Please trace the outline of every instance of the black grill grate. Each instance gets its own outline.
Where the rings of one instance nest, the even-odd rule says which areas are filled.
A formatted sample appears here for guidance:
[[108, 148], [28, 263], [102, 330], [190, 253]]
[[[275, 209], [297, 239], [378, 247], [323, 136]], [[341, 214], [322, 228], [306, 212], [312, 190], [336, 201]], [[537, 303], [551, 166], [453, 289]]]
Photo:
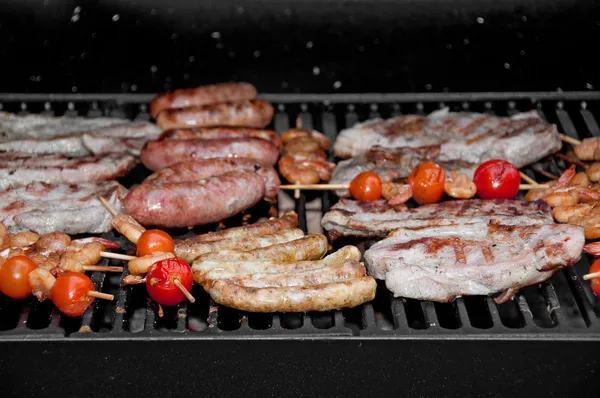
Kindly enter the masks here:
[[[198, 285], [192, 290], [197, 302], [164, 309], [164, 317], [159, 317], [156, 305], [147, 297], [144, 286], [120, 287], [121, 275], [93, 272], [89, 274], [100, 291], [115, 294], [115, 302], [96, 301], [80, 320], [64, 317], [48, 302], [39, 303], [33, 298], [17, 301], [0, 297], [0, 339], [149, 338], [198, 338], [233, 337], [237, 338], [338, 337], [451, 339], [456, 338], [491, 339], [599, 339], [600, 298], [595, 297], [582, 277], [588, 270], [591, 258], [584, 256], [576, 266], [557, 274], [548, 282], [523, 289], [513, 300], [497, 306], [490, 297], [466, 297], [449, 304], [442, 304], [392, 298], [384, 286], [380, 284], [375, 301], [353, 309], [323, 313], [251, 314], [211, 304], [208, 296]], [[536, 108], [549, 122], [556, 123], [561, 131], [574, 138], [600, 136], [600, 93], [582, 93], [512, 93], [397, 95], [264, 95], [277, 109], [272, 128], [280, 132], [301, 120], [303, 127], [321, 130], [333, 141], [338, 130], [368, 118], [414, 113], [428, 113], [445, 105], [454, 111], [465, 110], [506, 115]], [[146, 104], [152, 95], [94, 95], [0, 94], [0, 105], [4, 111], [58, 115], [117, 116], [147, 121]], [[308, 192], [294, 203], [302, 227], [305, 231], [311, 224], [307, 216], [307, 203], [315, 204], [319, 216], [335, 203], [336, 196], [327, 192]], [[541, 182], [546, 179], [533, 169], [540, 168], [556, 175], [566, 168], [564, 161], [550, 157], [527, 169], [527, 174]], [[183, 237], [217, 228], [213, 225], [191, 230], [170, 231], [174, 236]], [[130, 185], [140, 181], [148, 173], [140, 167], [123, 184]], [[132, 246], [123, 237], [110, 233], [104, 237], [121, 242], [124, 252], [133, 251]], [[267, 215], [267, 206], [252, 209], [252, 222]], [[241, 216], [224, 221], [227, 227], [241, 224]], [[342, 239], [335, 247], [354, 242]]]

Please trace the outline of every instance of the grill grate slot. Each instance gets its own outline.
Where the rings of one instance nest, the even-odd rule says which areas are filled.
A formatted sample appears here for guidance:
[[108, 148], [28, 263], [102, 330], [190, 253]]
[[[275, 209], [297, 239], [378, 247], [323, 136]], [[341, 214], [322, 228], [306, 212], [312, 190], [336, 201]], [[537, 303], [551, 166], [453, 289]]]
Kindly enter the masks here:
[[[393, 298], [380, 281], [375, 301], [356, 308], [323, 313], [251, 314], [215, 305], [201, 287], [196, 286], [191, 290], [197, 302], [164, 309], [164, 317], [158, 317], [158, 308], [147, 296], [143, 285], [124, 287], [120, 285], [121, 274], [89, 273], [99, 290], [116, 295], [115, 303], [97, 300], [81, 319], [72, 319], [61, 315], [48, 300], [39, 304], [36, 299], [16, 300], [0, 297], [0, 336], [8, 335], [111, 336], [140, 336], [166, 334], [226, 336], [231, 335], [294, 335], [445, 336], [457, 332], [468, 335], [487, 334], [511, 335], [524, 333], [576, 335], [586, 333], [596, 336], [599, 330], [600, 301], [581, 278], [588, 270], [590, 257], [585, 257], [575, 267], [555, 275], [549, 282], [523, 289], [514, 299], [499, 305], [489, 297], [466, 297], [449, 304], [430, 303], [409, 299]], [[421, 99], [367, 98], [363, 101], [338, 103], [333, 100], [274, 100], [277, 109], [272, 127], [279, 133], [295, 125], [298, 117], [303, 128], [320, 130], [333, 142], [338, 131], [368, 118], [393, 116], [411, 113], [425, 114], [445, 106], [454, 111], [464, 110], [509, 115], [536, 108], [546, 120], [558, 124], [559, 130], [574, 138], [600, 136], [596, 113], [600, 108], [599, 98], [586, 97], [586, 101], [553, 97], [530, 98], [518, 95], [513, 99], [478, 99], [455, 97], [449, 100], [441, 93], [437, 98]], [[33, 101], [17, 99], [0, 103], [5, 111], [59, 115], [115, 116], [149, 121], [146, 102], [137, 97], [134, 101], [121, 96], [119, 100], [63, 98], [59, 101], [41, 98]], [[326, 192], [303, 192], [298, 200], [293, 200], [293, 192], [280, 195], [280, 208], [287, 206], [298, 211], [301, 229], [312, 231], [315, 227], [314, 219], [328, 210], [337, 200], [334, 194]], [[568, 165], [562, 160], [550, 157], [525, 170], [528, 175], [540, 182], [548, 180], [539, 170], [558, 176]], [[242, 217], [238, 216], [218, 224], [174, 231], [180, 238], [241, 224]], [[262, 205], [251, 216], [250, 223], [268, 215], [268, 205]], [[105, 236], [122, 244], [124, 254], [133, 249], [123, 238], [110, 233]], [[130, 184], [142, 179], [149, 173], [141, 168], [123, 183]], [[334, 250], [356, 242], [350, 238], [334, 242]], [[372, 242], [363, 242], [358, 246], [364, 251]], [[334, 161], [333, 150], [329, 151], [329, 159]], [[564, 154], [571, 148], [565, 144]], [[114, 259], [110, 264], [122, 265]]]

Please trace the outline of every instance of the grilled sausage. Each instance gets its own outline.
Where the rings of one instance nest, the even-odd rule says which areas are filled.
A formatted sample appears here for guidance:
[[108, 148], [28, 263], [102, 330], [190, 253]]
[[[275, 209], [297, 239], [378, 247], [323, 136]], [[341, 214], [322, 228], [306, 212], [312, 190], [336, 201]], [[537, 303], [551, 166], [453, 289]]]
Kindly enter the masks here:
[[239, 170], [244, 170], [256, 172], [262, 177], [265, 183], [265, 196], [268, 198], [276, 198], [279, 188], [280, 182], [278, 174], [273, 167], [265, 166], [258, 162], [251, 159], [241, 158], [233, 158], [231, 159], [201, 159], [194, 161], [178, 163], [169, 167], [164, 168], [156, 172], [145, 179], [144, 183], [158, 184], [188, 182], [198, 181], [213, 176], [223, 174], [230, 171]]
[[242, 240], [226, 239], [214, 241], [209, 241], [199, 242], [188, 239], [189, 240], [175, 242], [175, 253], [177, 257], [189, 263], [191, 263], [200, 255], [225, 249], [230, 249], [234, 248], [238, 250], [247, 251], [262, 247], [270, 246], [276, 244], [288, 242], [301, 238], [304, 234], [302, 229], [288, 229], [260, 236], [248, 236]]
[[156, 124], [164, 130], [177, 128], [200, 127], [223, 126], [240, 126], [260, 128], [266, 127], [272, 120], [274, 113], [274, 109], [270, 103], [260, 99], [254, 99], [237, 102], [225, 102], [214, 104], [193, 106], [177, 109], [167, 109], [160, 112], [156, 118]]
[[142, 184], [130, 191], [124, 201], [126, 212], [137, 220], [140, 224], [147, 226], [151, 225], [165, 228], [184, 227], [207, 224], [225, 219], [251, 207], [263, 198], [265, 193], [265, 182], [258, 174], [246, 171], [232, 171], [221, 175], [197, 182], [186, 182], [170, 184]]
[[201, 105], [230, 101], [237, 101], [256, 98], [257, 92], [255, 87], [248, 83], [231, 83], [218, 84], [202, 86], [194, 88], [182, 89], [175, 90], [174, 92], [161, 94], [154, 98], [151, 102], [149, 108], [150, 114], [155, 118], [163, 110], [173, 108], [181, 108], [190, 106]]
[[276, 147], [266, 140], [255, 138], [228, 138], [230, 139], [207, 140], [200, 139], [151, 141], [146, 144], [142, 150], [140, 157], [141, 161], [148, 169], [155, 171], [180, 162], [202, 159], [227, 158], [246, 158], [253, 159], [268, 166], [273, 166], [279, 157], [279, 152]]
[[309, 235], [293, 241], [273, 245], [248, 251], [228, 250], [221, 250], [203, 255], [197, 258], [193, 263], [198, 264], [207, 261], [250, 261], [265, 260], [282, 262], [286, 263], [307, 260], [317, 260], [321, 259], [328, 249], [328, 242], [326, 237], [321, 234], [309, 234]]
[[268, 141], [276, 147], [279, 152], [282, 148], [282, 142], [278, 135], [273, 130], [248, 128], [244, 127], [205, 127], [203, 128], [189, 128], [168, 130], [162, 133], [158, 140], [169, 139], [200, 139], [209, 140], [231, 138], [259, 138]]
[[233, 273], [275, 273], [298, 272], [325, 268], [338, 265], [350, 261], [359, 262], [361, 255], [360, 251], [354, 246], [348, 245], [333, 253], [321, 260], [313, 261], [301, 261], [290, 263], [285, 263], [278, 261], [225, 261], [221, 260], [209, 261], [194, 261], [193, 268], [196, 280], [203, 280], [202, 275], [215, 269]]
[[297, 287], [269, 288], [251, 288], [238, 285], [231, 281], [223, 280], [215, 281], [207, 290], [213, 300], [219, 304], [240, 310], [251, 312], [293, 312], [326, 311], [355, 307], [371, 300], [375, 297], [376, 283], [372, 277], [366, 276], [352, 280], [326, 284]]

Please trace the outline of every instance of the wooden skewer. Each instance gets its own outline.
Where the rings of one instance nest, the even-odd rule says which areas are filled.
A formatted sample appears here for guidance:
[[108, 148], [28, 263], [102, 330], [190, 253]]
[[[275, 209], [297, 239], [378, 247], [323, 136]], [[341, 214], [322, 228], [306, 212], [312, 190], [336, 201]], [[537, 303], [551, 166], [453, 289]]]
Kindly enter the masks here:
[[559, 135], [561, 140], [572, 145], [578, 145], [582, 143], [582, 141], [576, 139], [568, 136], [564, 134], [560, 133]]
[[524, 172], [520, 171], [520, 175], [523, 180], [530, 184], [535, 184], [533, 185], [539, 184], [534, 179], [530, 177], [526, 174]]
[[195, 299], [191, 294], [183, 285], [180, 280], [176, 277], [172, 279], [174, 283], [179, 289], [186, 297], [190, 302], [195, 303]]
[[[296, 120], [296, 128], [301, 129], [302, 127], [302, 121], [300, 117], [297, 117]], [[294, 198], [296, 199], [300, 199], [300, 189], [296, 189], [295, 191], [294, 189]]]
[[113, 301], [114, 299], [114, 295], [110, 294], [103, 293], [95, 291], [90, 291], [86, 293], [89, 296], [101, 299]]
[[589, 168], [589, 166], [581, 161], [581, 160], [574, 158], [572, 158], [566, 155], [560, 153], [556, 153], [555, 156], [568, 162], [572, 164], [575, 164], [585, 169]]
[[102, 203], [107, 210], [113, 217], [117, 215], [118, 214], [114, 208], [108, 203], [108, 201], [101, 196], [97, 196], [98, 200]]
[[102, 251], [100, 254], [101, 254], [101, 256], [105, 258], [118, 259], [126, 261], [130, 261], [137, 258], [138, 257], [133, 256], [116, 253]]
[[82, 267], [84, 271], [91, 271], [110, 272], [123, 272], [123, 267], [117, 266], [103, 266], [89, 265], [85, 265]]
[[[349, 185], [343, 184], [308, 184], [304, 185], [281, 185], [279, 189], [288, 190], [338, 190], [349, 189]], [[550, 188], [549, 184], [520, 184], [519, 187], [520, 190], [543, 189]]]
[[558, 180], [559, 177], [556, 176], [544, 170], [536, 168], [532, 168], [534, 171], [552, 180]]
[[600, 277], [600, 271], [598, 272], [596, 272], [584, 275], [583, 278], [585, 280], [589, 280]]

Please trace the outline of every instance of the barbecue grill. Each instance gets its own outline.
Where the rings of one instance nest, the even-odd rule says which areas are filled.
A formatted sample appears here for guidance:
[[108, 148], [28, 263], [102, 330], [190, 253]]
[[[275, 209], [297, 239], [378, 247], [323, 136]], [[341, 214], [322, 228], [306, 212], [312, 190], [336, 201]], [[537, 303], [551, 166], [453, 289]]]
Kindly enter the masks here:
[[[1, 41], [7, 72], [12, 75], [0, 96], [1, 110], [22, 113], [44, 113], [52, 115], [117, 116], [148, 121], [147, 104], [155, 91], [231, 79], [248, 80], [272, 94], [261, 94], [277, 109], [272, 127], [280, 133], [300, 119], [304, 128], [315, 127], [333, 140], [339, 130], [366, 119], [413, 113], [425, 114], [442, 107], [503, 115], [534, 109], [574, 139], [600, 135], [600, 92], [593, 91], [598, 63], [579, 51], [598, 37], [597, 5], [574, 7], [573, 2], [555, 1], [552, 9], [540, 10], [531, 2], [486, 6], [473, 4], [445, 5], [374, 2], [321, 2], [317, 11], [311, 2], [234, 2], [205, 6], [156, 1], [104, 7], [63, 1], [60, 14], [45, 0], [46, 11], [37, 11], [44, 24], [35, 28], [36, 35], [23, 33], [20, 23], [33, 11], [13, 9], [26, 15], [0, 21], [5, 34]], [[57, 396], [153, 394], [274, 394], [276, 390], [296, 395], [374, 395], [391, 391], [410, 396], [487, 395], [579, 396], [592, 392], [600, 345], [600, 301], [582, 279], [592, 258], [584, 256], [578, 265], [558, 273], [547, 282], [522, 289], [515, 299], [497, 306], [490, 297], [465, 297], [447, 305], [394, 298], [381, 284], [374, 301], [353, 309], [321, 313], [250, 314], [213, 304], [200, 287], [193, 287], [196, 302], [165, 309], [162, 317], [142, 286], [120, 287], [121, 275], [89, 272], [99, 291], [116, 295], [114, 303], [97, 300], [81, 319], [62, 316], [49, 301], [0, 299], [1, 396], [32, 395]], [[332, 192], [305, 192], [294, 202], [286, 192], [279, 203], [292, 203], [299, 216], [300, 229], [315, 229], [310, 217], [319, 217], [337, 201]], [[537, 169], [557, 175], [567, 167], [562, 159], [548, 158], [524, 170], [538, 181], [546, 180]], [[559, 22], [559, 13], [580, 22], [570, 24], [569, 40], [559, 41], [552, 24]], [[194, 229], [170, 231], [178, 239], [217, 228], [213, 225]], [[149, 173], [140, 167], [123, 181], [128, 187], [139, 182]], [[498, 66], [474, 61], [466, 66], [464, 57], [475, 52]], [[394, 67], [389, 50], [404, 51], [403, 67]], [[102, 236], [120, 242], [125, 254], [133, 249], [123, 237], [111, 233]], [[33, 64], [31, 51], [56, 51], [56, 58], [44, 56]], [[63, 34], [74, 40], [68, 48], [59, 50]], [[114, 60], [130, 65], [102, 72]], [[138, 47], [114, 41], [122, 34]], [[267, 213], [260, 208], [252, 210], [253, 221]], [[249, 31], [259, 37], [247, 50]], [[225, 226], [239, 225], [242, 217], [233, 217]], [[207, 51], [201, 55], [188, 50], [193, 46]], [[451, 65], [442, 71], [436, 66], [445, 61]], [[504, 46], [500, 33], [511, 37]], [[162, 21], [153, 32], [150, 23]], [[335, 248], [353, 241], [335, 242]], [[58, 14], [71, 22], [58, 22]], [[501, 48], [499, 55], [487, 46]], [[321, 58], [320, 67], [309, 64]], [[467, 92], [482, 88], [489, 92]]]

